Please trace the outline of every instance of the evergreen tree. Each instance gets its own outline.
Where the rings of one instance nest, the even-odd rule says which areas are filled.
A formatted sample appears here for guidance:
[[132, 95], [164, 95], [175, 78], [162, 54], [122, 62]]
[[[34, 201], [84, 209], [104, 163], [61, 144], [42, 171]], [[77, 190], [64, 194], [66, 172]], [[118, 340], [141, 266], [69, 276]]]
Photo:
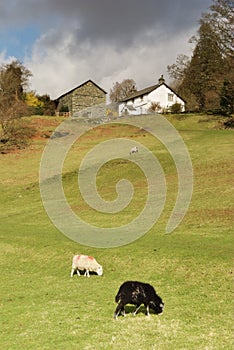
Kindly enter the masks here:
[[213, 4], [210, 7], [211, 12], [203, 14], [202, 19], [206, 22], [211, 26], [212, 30], [216, 35], [218, 39], [218, 43], [222, 52], [225, 57], [233, 57], [234, 49], [233, 45], [234, 43], [234, 4], [233, 0], [213, 0]]
[[187, 90], [193, 95], [195, 96], [200, 111], [204, 110], [206, 106], [206, 96], [208, 92], [212, 92], [216, 93], [218, 99], [218, 93], [220, 89], [221, 85], [221, 80], [224, 62], [222, 53], [219, 46], [217, 41], [217, 37], [208, 23], [202, 20], [201, 23], [198, 34], [198, 39], [196, 39], [196, 44], [191, 60], [189, 67], [186, 71], [185, 76], [180, 87], [180, 91]]
[[[234, 85], [234, 64], [233, 55], [234, 51], [233, 47], [234, 39], [234, 6], [233, 1], [227, 0], [213, 0], [213, 4], [210, 7], [210, 12], [203, 14], [200, 20], [200, 26], [196, 37], [194, 37], [189, 41], [195, 43], [195, 47], [192, 56], [190, 60], [183, 55], [178, 56], [176, 63], [167, 67], [169, 75], [176, 80], [177, 86], [177, 90], [186, 100], [188, 109], [196, 107], [201, 111], [205, 109], [216, 109], [223, 105], [224, 101], [224, 90]], [[227, 95], [227, 90], [225, 93]]]
[[232, 83], [230, 81], [226, 80], [223, 83], [223, 84], [220, 95], [220, 105], [221, 113], [225, 115], [229, 115], [233, 113], [234, 111], [234, 87]]

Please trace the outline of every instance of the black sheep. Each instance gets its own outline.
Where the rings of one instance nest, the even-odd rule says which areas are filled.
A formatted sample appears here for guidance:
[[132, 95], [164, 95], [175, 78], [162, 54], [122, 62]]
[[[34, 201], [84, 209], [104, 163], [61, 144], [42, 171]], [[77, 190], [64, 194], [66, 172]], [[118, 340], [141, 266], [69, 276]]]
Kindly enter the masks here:
[[146, 309], [146, 313], [148, 316], [150, 307], [157, 314], [163, 313], [164, 304], [161, 298], [156, 293], [155, 289], [149, 284], [136, 281], [126, 281], [121, 285], [117, 294], [115, 298], [116, 303], [118, 303], [117, 307], [114, 314], [114, 317], [117, 318], [120, 313], [125, 315], [124, 305], [128, 304], [132, 304], [137, 306], [133, 314], [135, 315], [143, 303]]

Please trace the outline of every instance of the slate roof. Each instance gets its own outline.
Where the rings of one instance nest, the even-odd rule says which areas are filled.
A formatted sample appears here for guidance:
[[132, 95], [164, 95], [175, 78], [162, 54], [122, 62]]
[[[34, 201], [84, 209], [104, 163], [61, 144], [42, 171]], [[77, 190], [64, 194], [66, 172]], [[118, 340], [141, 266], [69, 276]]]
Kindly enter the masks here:
[[128, 101], [137, 97], [140, 97], [150, 93], [151, 92], [157, 89], [159, 86], [164, 85], [169, 89], [182, 100], [185, 101], [185, 100], [176, 93], [173, 89], [169, 87], [166, 83], [162, 82], [162, 83], [157, 84], [143, 89], [135, 92], [131, 94], [123, 99], [122, 99], [118, 102], [124, 102]]
[[120, 100], [120, 102], [124, 102], [132, 99], [138, 97], [148, 94], [154, 90], [160, 85], [162, 84], [156, 84], [158, 85], [154, 85], [135, 92], [131, 94], [123, 99]]

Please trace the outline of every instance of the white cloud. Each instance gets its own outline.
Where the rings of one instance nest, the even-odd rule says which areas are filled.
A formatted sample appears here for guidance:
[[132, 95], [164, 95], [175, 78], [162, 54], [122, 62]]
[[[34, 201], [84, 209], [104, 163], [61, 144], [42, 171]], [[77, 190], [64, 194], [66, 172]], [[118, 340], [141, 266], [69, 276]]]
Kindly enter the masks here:
[[36, 42], [33, 48], [32, 55], [25, 60], [25, 64], [33, 73], [33, 77], [31, 80], [31, 86], [40, 94], [48, 93], [53, 98], [55, 98], [76, 86], [81, 84], [90, 78], [108, 92], [112, 86], [117, 81], [121, 81], [126, 78], [133, 78], [136, 82], [139, 89], [149, 85], [157, 83], [157, 80], [161, 74], [166, 75], [166, 71], [167, 65], [175, 62], [177, 54], [189, 52], [190, 48], [188, 40], [194, 32], [192, 28], [191, 32], [175, 37], [168, 38], [154, 32], [149, 34], [145, 42], [140, 38], [135, 41], [133, 45], [120, 50], [118, 46], [113, 43], [108, 45], [104, 42], [92, 46], [88, 41], [84, 41], [79, 44], [75, 39], [73, 31], [63, 31], [62, 36], [54, 40], [54, 45], [49, 46], [48, 43], [53, 41], [53, 37], [57, 34], [52, 31], [45, 34]]
[[7, 50], [2, 50], [4, 51], [0, 52], [0, 65], [11, 63], [12, 61], [17, 60], [17, 58], [13, 56], [8, 56], [7, 54]]
[[[33, 44], [30, 50], [22, 37], [23, 52], [27, 46], [27, 56], [22, 63], [32, 71], [31, 88], [41, 94], [49, 94], [51, 98], [55, 98], [67, 91], [89, 79], [93, 80], [108, 92], [116, 81], [121, 81], [126, 78], [133, 78], [136, 82], [139, 89], [155, 83], [162, 73], [166, 76], [167, 65], [174, 63], [178, 54], [188, 54], [190, 49], [188, 40], [196, 31], [201, 13], [207, 9], [213, 0], [163, 0], [148, 0], [144, 2], [137, 0], [120, 0], [115, 2], [108, 0], [55, 0], [43, 0], [39, 1], [24, 0], [25, 6], [22, 6], [21, 0], [14, 0], [10, 5], [9, 0], [2, 0], [0, 7], [0, 28], [11, 31], [13, 23], [17, 33], [17, 27], [31, 28], [35, 25], [37, 29], [35, 35], [40, 32], [40, 36]], [[4, 51], [0, 56], [0, 63], [11, 60]], [[25, 40], [34, 40], [29, 35]]]

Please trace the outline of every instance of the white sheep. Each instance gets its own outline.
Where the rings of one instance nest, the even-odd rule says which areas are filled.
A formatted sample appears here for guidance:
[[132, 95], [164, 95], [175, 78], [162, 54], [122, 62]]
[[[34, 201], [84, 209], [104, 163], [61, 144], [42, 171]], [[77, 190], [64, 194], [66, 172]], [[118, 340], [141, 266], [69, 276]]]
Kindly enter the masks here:
[[94, 272], [98, 274], [100, 277], [103, 273], [103, 269], [101, 265], [97, 263], [96, 259], [94, 257], [85, 255], [74, 255], [73, 258], [72, 263], [71, 278], [76, 270], [78, 276], [80, 276], [80, 272], [78, 271], [85, 271], [84, 276], [90, 277], [89, 272]]
[[137, 146], [133, 147], [130, 151], [130, 155], [134, 153], [138, 153], [138, 147]]

